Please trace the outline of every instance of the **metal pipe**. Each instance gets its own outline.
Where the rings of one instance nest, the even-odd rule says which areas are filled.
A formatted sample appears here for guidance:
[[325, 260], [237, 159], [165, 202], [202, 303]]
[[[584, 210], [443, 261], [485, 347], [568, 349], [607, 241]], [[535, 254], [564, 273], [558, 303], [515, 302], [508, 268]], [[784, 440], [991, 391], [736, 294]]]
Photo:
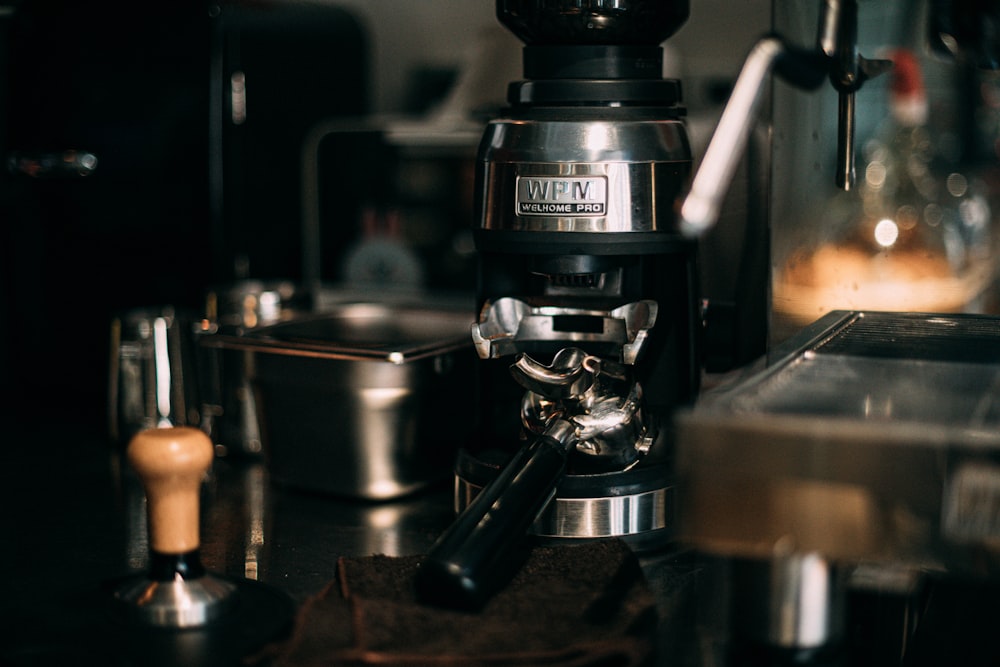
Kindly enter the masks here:
[[741, 560], [734, 563], [733, 614], [734, 631], [740, 638], [762, 646], [788, 650], [807, 650], [834, 645], [843, 639], [846, 585], [842, 575], [829, 560], [817, 553], [783, 552], [780, 547], [769, 560]]
[[817, 42], [820, 49], [832, 60], [834, 69], [830, 73], [831, 83], [839, 91], [838, 116], [837, 166], [835, 176], [836, 186], [849, 192], [855, 184], [855, 93], [864, 81], [863, 63], [857, 51], [857, 14], [858, 8], [856, 0], [826, 0], [821, 18]]
[[835, 176], [836, 186], [844, 191], [851, 191], [856, 181], [855, 162], [855, 93], [840, 92], [838, 103], [838, 135], [836, 159], [837, 170]]
[[694, 178], [689, 192], [681, 205], [679, 227], [683, 235], [690, 237], [699, 237], [713, 227], [718, 219], [722, 202], [729, 188], [736, 168], [745, 151], [749, 134], [756, 121], [764, 85], [777, 59], [787, 51], [781, 39], [769, 37], [761, 40], [753, 47], [744, 64], [699, 168]]

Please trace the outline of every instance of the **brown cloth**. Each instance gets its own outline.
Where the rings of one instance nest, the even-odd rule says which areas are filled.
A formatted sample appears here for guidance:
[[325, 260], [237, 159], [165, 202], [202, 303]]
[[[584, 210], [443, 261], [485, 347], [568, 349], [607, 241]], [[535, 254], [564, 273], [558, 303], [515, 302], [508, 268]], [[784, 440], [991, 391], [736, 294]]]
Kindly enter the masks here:
[[421, 605], [416, 599], [412, 580], [422, 557], [375, 556], [339, 559], [337, 578], [302, 606], [290, 639], [278, 648], [272, 664], [278, 667], [325, 667], [358, 665], [467, 666], [511, 666], [608, 667], [646, 665], [653, 660], [656, 620], [655, 602], [635, 555], [618, 539], [567, 546], [534, 548], [514, 580], [475, 614]]

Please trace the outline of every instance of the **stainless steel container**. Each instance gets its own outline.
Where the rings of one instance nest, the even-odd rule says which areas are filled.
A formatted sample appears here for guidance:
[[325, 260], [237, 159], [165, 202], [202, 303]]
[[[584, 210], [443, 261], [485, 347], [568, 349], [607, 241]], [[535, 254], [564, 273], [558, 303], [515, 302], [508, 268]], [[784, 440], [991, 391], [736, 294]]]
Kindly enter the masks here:
[[264, 456], [273, 482], [297, 489], [374, 500], [396, 498], [450, 476], [457, 447], [469, 436], [473, 419], [472, 368], [476, 358], [468, 331], [474, 316], [471, 310], [368, 303], [343, 304], [321, 314], [304, 316], [235, 336], [220, 336], [204, 340], [205, 344], [250, 351], [248, 375], [254, 389]]
[[170, 426], [199, 426], [199, 403], [192, 319], [188, 314], [179, 312], [172, 306], [157, 306], [128, 310], [112, 318], [108, 386], [108, 425], [110, 438], [123, 447], [134, 434], [143, 429]]
[[[245, 349], [203, 349], [199, 359], [202, 388], [202, 427], [212, 438], [219, 456], [258, 457], [262, 448], [254, 396], [247, 375], [248, 353]], [[298, 313], [309, 312], [311, 305], [310, 296], [290, 282], [246, 280], [211, 289], [206, 296], [205, 313], [197, 334], [204, 336], [219, 333], [240, 335], [250, 330], [290, 319]]]

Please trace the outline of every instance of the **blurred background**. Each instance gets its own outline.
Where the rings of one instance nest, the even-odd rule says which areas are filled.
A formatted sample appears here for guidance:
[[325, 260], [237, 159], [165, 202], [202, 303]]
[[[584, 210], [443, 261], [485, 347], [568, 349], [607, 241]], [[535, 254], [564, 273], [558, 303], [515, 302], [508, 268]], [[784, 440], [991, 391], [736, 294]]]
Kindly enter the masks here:
[[[109, 321], [122, 310], [168, 304], [202, 316], [210, 289], [247, 280], [391, 291], [402, 287], [471, 294], [474, 261], [470, 233], [473, 154], [484, 122], [503, 107], [507, 82], [520, 76], [520, 43], [496, 23], [493, 0], [159, 1], [0, 0], [0, 368], [6, 412], [29, 418], [57, 418], [103, 425], [107, 395]], [[719, 224], [702, 246], [703, 288], [707, 298], [748, 303], [755, 322], [736, 361], [745, 362], [773, 342], [839, 303], [817, 294], [814, 249], [850, 237], [862, 195], [839, 195], [832, 183], [837, 101], [832, 85], [810, 94], [776, 83]], [[926, 1], [859, 2], [859, 50], [871, 59], [903, 46], [917, 53], [944, 181], [955, 172], [968, 184], [947, 207], [970, 199], [975, 225], [947, 247], [991, 245], [992, 214], [1000, 92], [993, 73], [939, 60], [927, 45]], [[692, 0], [690, 21], [665, 44], [665, 74], [681, 79], [694, 155], [700, 157], [743, 60], [757, 38], [775, 28], [802, 45], [814, 45], [819, 4], [762, 0]], [[890, 117], [892, 76], [871, 79], [857, 97], [859, 175], [869, 162], [865, 141], [884, 135]], [[994, 270], [987, 268], [956, 308], [988, 310]]]
[[[503, 105], [507, 81], [520, 77], [520, 43], [497, 24], [492, 0], [348, 0], [320, 2], [281, 0], [143, 2], [51, 0], [5, 0], [0, 3], [0, 281], [0, 370], [7, 409], [20, 416], [103, 422], [111, 318], [127, 309], [168, 304], [200, 312], [208, 289], [242, 279], [340, 282], [374, 272], [383, 285], [418, 280], [428, 287], [471, 291], [470, 163], [483, 121]], [[691, 19], [671, 45], [666, 65], [683, 78], [692, 121], [706, 129], [748, 47], [769, 22], [769, 2], [712, 0], [693, 3]], [[368, 243], [368, 254], [356, 247], [370, 237], [395, 239], [395, 248]], [[303, 236], [304, 217], [319, 228]]]

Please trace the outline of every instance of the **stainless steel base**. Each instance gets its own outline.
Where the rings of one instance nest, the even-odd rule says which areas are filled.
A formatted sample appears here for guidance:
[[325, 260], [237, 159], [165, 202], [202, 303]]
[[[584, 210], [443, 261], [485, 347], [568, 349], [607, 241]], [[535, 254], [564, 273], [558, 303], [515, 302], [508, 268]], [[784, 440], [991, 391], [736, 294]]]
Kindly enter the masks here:
[[[639, 466], [627, 471], [589, 475], [566, 475], [560, 484], [554, 497], [535, 520], [531, 532], [540, 538], [556, 540], [576, 540], [618, 537], [631, 541], [649, 542], [653, 545], [671, 541], [674, 531], [674, 486], [665, 465], [648, 467]], [[498, 471], [498, 467], [477, 460], [465, 451], [460, 458], [455, 477], [454, 499], [456, 512], [461, 512]]]
[[196, 579], [167, 581], [155, 581], [143, 576], [126, 581], [114, 593], [115, 598], [123, 603], [129, 616], [137, 622], [145, 625], [172, 628], [189, 628], [203, 626], [218, 618], [232, 606], [236, 597], [236, 586], [230, 581], [207, 574]]

